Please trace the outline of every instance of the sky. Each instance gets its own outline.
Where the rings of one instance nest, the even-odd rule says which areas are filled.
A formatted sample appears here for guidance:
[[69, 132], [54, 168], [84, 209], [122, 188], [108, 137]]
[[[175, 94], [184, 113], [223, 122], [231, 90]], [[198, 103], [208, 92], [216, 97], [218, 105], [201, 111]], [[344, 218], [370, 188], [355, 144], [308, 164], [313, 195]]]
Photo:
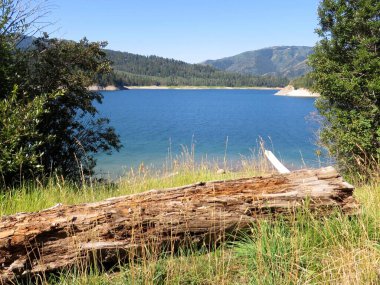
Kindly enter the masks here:
[[318, 24], [317, 11], [319, 0], [133, 0], [48, 0], [50, 9], [48, 20], [54, 24], [47, 28], [52, 37], [56, 37], [73, 40], [79, 40], [85, 36], [92, 41], [107, 41], [109, 49], [129, 52], [144, 55], [154, 55], [181, 60], [191, 63], [197, 63], [210, 59], [216, 59], [231, 56], [243, 52], [272, 46], [293, 45], [313, 46], [318, 39], [314, 31]]

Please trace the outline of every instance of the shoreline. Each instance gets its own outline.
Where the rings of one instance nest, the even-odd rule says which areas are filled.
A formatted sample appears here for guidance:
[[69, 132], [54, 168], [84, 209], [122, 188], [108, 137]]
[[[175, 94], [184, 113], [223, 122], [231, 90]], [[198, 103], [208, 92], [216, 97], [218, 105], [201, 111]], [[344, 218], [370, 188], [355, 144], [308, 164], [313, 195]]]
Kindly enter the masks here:
[[87, 86], [87, 90], [92, 91], [118, 91], [123, 89], [120, 89], [120, 88], [113, 85], [109, 85], [104, 87], [102, 86], [96, 85], [92, 85], [88, 87]]
[[209, 90], [215, 89], [215, 90], [219, 89], [224, 90], [280, 90], [283, 88], [279, 87], [236, 87], [214, 86], [125, 86], [122, 88], [117, 87], [113, 85], [111, 85], [103, 87], [97, 85], [93, 85], [88, 87], [89, 92], [90, 91], [109, 91], [132, 90], [136, 90], [140, 89], [145, 90], [167, 90], [171, 89], [178, 90], [204, 90], [211, 89]]
[[274, 94], [277, 96], [284, 96], [293, 97], [312, 98], [316, 98], [320, 97], [320, 94], [318, 93], [314, 93], [309, 90], [305, 88], [302, 88], [296, 89], [291, 85], [289, 85], [284, 88], [280, 89], [277, 93]]
[[281, 87], [237, 87], [217, 86], [124, 86], [127, 88], [132, 90], [133, 89], [138, 89], [163, 90], [171, 89], [192, 90], [197, 90], [216, 89], [237, 90], [241, 89], [242, 90], [281, 90]]

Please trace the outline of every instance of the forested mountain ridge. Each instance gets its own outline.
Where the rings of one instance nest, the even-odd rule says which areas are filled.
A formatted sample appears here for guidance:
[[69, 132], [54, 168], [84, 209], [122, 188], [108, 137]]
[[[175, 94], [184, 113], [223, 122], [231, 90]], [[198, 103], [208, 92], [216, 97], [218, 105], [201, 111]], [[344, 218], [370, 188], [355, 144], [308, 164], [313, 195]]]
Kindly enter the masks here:
[[[290, 81], [284, 76], [279, 76], [270, 74], [262, 76], [263, 75], [242, 74], [235, 72], [220, 70], [214, 67], [202, 64], [191, 64], [178, 60], [160, 57], [155, 55], [145, 56], [126, 52], [103, 49], [110, 61], [113, 68], [112, 72], [108, 74], [104, 74], [100, 77], [96, 78], [97, 83], [101, 86], [114, 85], [120, 88], [126, 86], [149, 86], [153, 85], [174, 86], [215, 86], [238, 87], [282, 87], [287, 85]], [[36, 38], [27, 36], [17, 45], [21, 49], [28, 49]]]
[[231, 72], [235, 72], [243, 74], [258, 75], [268, 75], [282, 77], [293, 78], [301, 76], [311, 71], [307, 64], [307, 57], [313, 53], [313, 48], [306, 46], [277, 46], [275, 47], [270, 47], [257, 50], [244, 52], [240, 54], [233, 56], [215, 60], [207, 60], [201, 64], [215, 67], [217, 69]]
[[139, 86], [150, 85], [160, 85], [177, 86], [181, 85], [198, 86], [227, 86], [231, 87], [246, 86], [261, 86], [274, 87], [283, 86], [288, 83], [288, 79], [270, 75], [266, 76], [260, 76], [244, 75], [236, 73], [223, 71], [217, 69], [213, 67], [199, 64], [190, 64], [182, 61], [155, 56], [144, 56], [121, 51], [105, 50], [107, 57], [112, 63], [114, 69], [113, 73], [107, 76], [103, 76], [100, 80], [101, 85], [113, 84], [119, 86], [130, 86], [135, 85]]

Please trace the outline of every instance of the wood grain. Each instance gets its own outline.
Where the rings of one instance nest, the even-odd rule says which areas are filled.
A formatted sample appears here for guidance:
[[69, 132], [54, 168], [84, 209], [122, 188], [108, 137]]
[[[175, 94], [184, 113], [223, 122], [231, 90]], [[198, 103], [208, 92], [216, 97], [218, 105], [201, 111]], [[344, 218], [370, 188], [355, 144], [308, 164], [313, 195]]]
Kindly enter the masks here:
[[33, 213], [23, 213], [2, 217], [0, 221], [0, 284], [11, 283], [20, 278], [69, 268], [86, 264], [95, 258], [104, 265], [111, 265], [121, 260], [127, 262], [132, 252], [137, 253], [148, 246], [155, 246], [169, 250], [181, 244], [192, 243], [204, 244], [217, 242], [226, 234], [247, 228], [258, 219], [274, 217], [279, 214], [286, 215], [307, 204], [311, 211], [317, 211], [319, 215], [328, 215], [337, 208], [347, 214], [352, 214], [358, 210], [358, 205], [353, 196], [354, 187], [344, 181], [334, 168], [328, 167], [323, 169], [295, 171], [289, 174], [200, 183], [175, 188], [159, 190], [151, 190], [140, 194], [111, 198], [100, 202], [76, 205], [62, 205]]

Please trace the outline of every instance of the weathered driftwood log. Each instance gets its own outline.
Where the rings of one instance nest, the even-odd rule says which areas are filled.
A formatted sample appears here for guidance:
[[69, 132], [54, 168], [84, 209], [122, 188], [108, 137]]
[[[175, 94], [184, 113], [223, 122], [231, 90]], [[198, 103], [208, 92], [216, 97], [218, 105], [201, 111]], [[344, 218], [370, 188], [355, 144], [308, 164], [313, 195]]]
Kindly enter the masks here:
[[260, 218], [270, 217], [274, 214], [288, 214], [307, 203], [309, 208], [317, 211], [319, 215], [327, 215], [338, 206], [344, 213], [352, 213], [357, 211], [357, 204], [353, 197], [353, 187], [344, 181], [333, 167], [323, 169], [298, 171], [283, 175], [201, 183], [171, 189], [153, 190], [139, 194], [108, 199], [100, 202], [69, 206], [61, 205], [35, 213], [20, 213], [15, 215], [2, 217], [0, 221], [0, 283], [9, 283], [21, 277], [60, 270], [81, 264], [96, 257], [102, 264], [111, 264], [122, 258], [128, 259], [130, 252], [137, 252], [148, 246], [165, 246], [169, 250], [184, 241], [200, 243], [216, 242], [224, 234], [248, 227], [251, 223]]

